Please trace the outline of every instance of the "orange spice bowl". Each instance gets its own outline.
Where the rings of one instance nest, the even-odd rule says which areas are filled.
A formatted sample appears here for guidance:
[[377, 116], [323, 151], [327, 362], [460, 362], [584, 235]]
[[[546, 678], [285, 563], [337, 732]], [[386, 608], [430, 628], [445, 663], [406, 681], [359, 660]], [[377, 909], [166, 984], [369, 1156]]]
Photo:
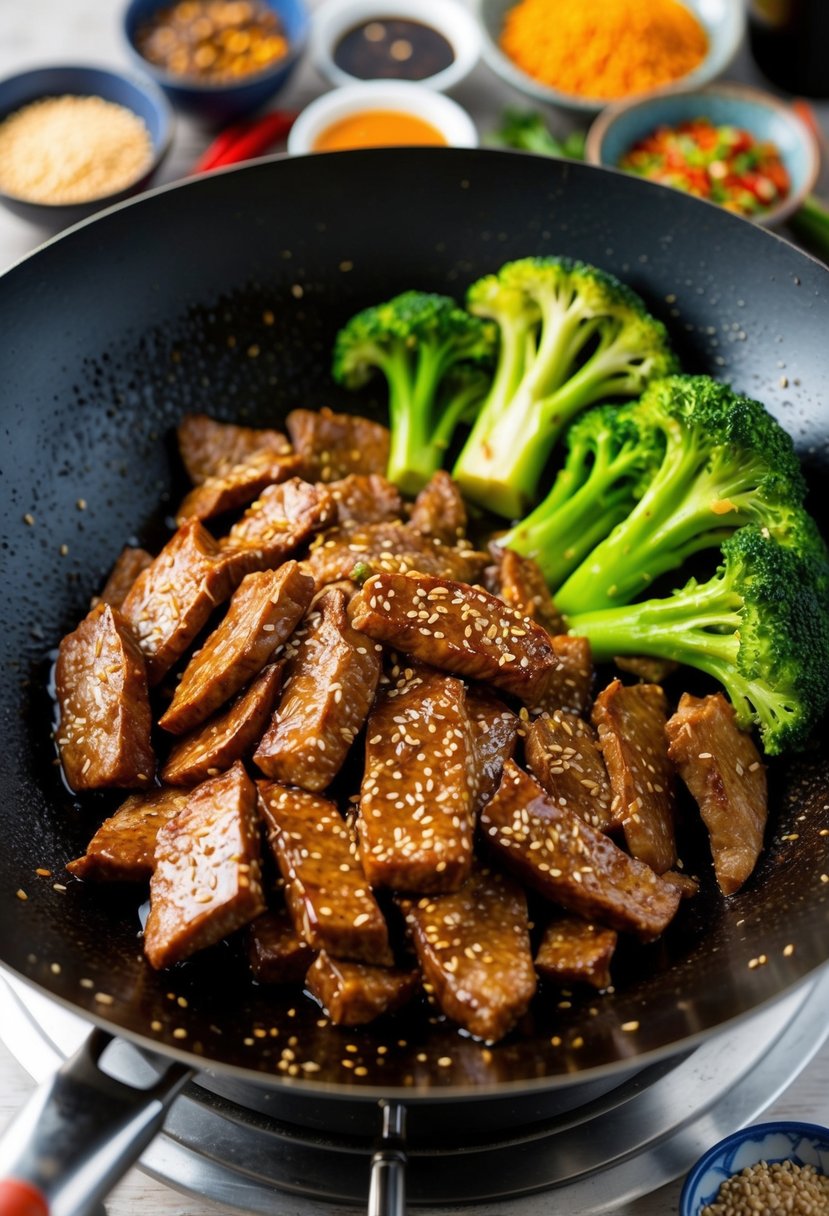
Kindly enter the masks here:
[[[482, 35], [482, 54], [486, 63], [503, 81], [539, 102], [548, 104], [584, 116], [596, 114], [612, 100], [620, 102], [622, 98], [592, 97], [559, 90], [530, 75], [507, 55], [500, 44], [506, 16], [518, 0], [473, 0]], [[728, 67], [736, 54], [744, 37], [746, 21], [743, 4], [730, 0], [680, 0], [703, 27], [707, 41], [707, 51], [698, 66], [668, 85], [627, 96], [641, 97], [681, 88], [699, 88], [720, 76]], [[574, 46], [572, 53], [577, 57], [580, 49]]]

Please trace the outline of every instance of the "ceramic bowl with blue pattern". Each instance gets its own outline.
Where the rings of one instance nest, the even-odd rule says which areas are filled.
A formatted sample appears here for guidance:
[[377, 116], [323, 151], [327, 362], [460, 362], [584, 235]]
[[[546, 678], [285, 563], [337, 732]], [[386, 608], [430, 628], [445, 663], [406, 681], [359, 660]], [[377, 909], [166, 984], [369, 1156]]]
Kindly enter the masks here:
[[723, 1182], [747, 1167], [763, 1161], [770, 1164], [790, 1160], [800, 1165], [811, 1165], [820, 1172], [829, 1176], [829, 1128], [814, 1124], [797, 1122], [769, 1122], [743, 1128], [718, 1143], [702, 1156], [687, 1176], [680, 1198], [679, 1216], [699, 1216], [707, 1204], [713, 1203]]
[[750, 218], [765, 226], [773, 226], [782, 222], [796, 210], [813, 187], [819, 171], [820, 154], [814, 135], [786, 102], [764, 91], [737, 84], [719, 84], [699, 90], [665, 93], [609, 107], [592, 124], [587, 136], [586, 158], [590, 163], [618, 169], [620, 161], [633, 145], [662, 126], [674, 127], [684, 121], [707, 117], [716, 126], [733, 126], [747, 131], [759, 141], [772, 141], [778, 149], [790, 179], [790, 192], [779, 204]]

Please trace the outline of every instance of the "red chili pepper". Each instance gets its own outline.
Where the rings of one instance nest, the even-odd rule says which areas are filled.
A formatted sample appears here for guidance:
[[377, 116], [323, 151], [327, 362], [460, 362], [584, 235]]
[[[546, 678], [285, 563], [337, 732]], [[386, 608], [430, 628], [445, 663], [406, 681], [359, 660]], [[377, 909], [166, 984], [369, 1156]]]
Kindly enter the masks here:
[[193, 168], [192, 173], [206, 172], [254, 158], [265, 153], [276, 143], [287, 135], [296, 117], [296, 113], [285, 111], [273, 111], [256, 120], [239, 123], [221, 133], [208, 148]]

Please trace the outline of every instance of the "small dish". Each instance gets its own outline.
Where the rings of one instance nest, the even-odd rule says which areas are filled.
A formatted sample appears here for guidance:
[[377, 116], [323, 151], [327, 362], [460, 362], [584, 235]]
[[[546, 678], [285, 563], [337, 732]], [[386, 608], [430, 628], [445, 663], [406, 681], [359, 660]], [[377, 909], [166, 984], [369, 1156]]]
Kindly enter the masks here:
[[[481, 29], [483, 57], [491, 69], [507, 83], [537, 101], [584, 115], [597, 114], [608, 104], [607, 99], [589, 98], [563, 92], [542, 83], [523, 71], [500, 49], [499, 40], [506, 13], [516, 4], [518, 0], [473, 0]], [[746, 24], [744, 5], [733, 0], [682, 0], [704, 27], [708, 41], [708, 51], [699, 66], [665, 89], [700, 87], [715, 79], [724, 72], [736, 54], [743, 40]], [[651, 92], [638, 94], [639, 97], [650, 96]]]
[[160, 9], [171, 7], [173, 0], [130, 0], [123, 15], [122, 28], [128, 51], [137, 67], [152, 78], [164, 91], [176, 108], [196, 118], [215, 125], [224, 124], [258, 109], [274, 98], [288, 81], [304, 52], [309, 34], [310, 20], [304, 0], [265, 0], [266, 5], [277, 15], [289, 45], [288, 53], [274, 64], [255, 74], [243, 76], [231, 82], [202, 81], [195, 77], [176, 75], [148, 61], [137, 48], [136, 37], [139, 27]]
[[673, 126], [685, 120], [708, 118], [716, 125], [731, 125], [749, 131], [756, 139], [772, 141], [777, 147], [791, 182], [789, 194], [776, 206], [750, 218], [764, 226], [773, 226], [782, 222], [796, 210], [813, 187], [819, 171], [819, 151], [813, 134], [786, 103], [768, 93], [741, 85], [722, 84], [691, 92], [670, 92], [610, 107], [595, 120], [587, 134], [586, 159], [591, 163], [617, 169], [622, 156], [635, 143], [662, 125]]
[[172, 140], [173, 116], [165, 96], [151, 81], [91, 65], [56, 65], [26, 71], [0, 81], [0, 121], [35, 101], [60, 96], [96, 97], [125, 107], [141, 118], [148, 130], [152, 146], [152, 158], [145, 172], [124, 188], [83, 202], [55, 203], [35, 202], [0, 190], [0, 202], [19, 217], [51, 231], [57, 231], [83, 219], [104, 208], [139, 193], [149, 185], [168, 152]]
[[679, 1216], [699, 1216], [706, 1205], [713, 1203], [723, 1182], [747, 1167], [764, 1161], [770, 1164], [790, 1160], [802, 1165], [813, 1165], [819, 1172], [829, 1175], [829, 1128], [809, 1123], [779, 1121], [763, 1123], [741, 1129], [716, 1144], [699, 1159], [687, 1176], [680, 1196]]
[[420, 78], [418, 82], [440, 91], [452, 88], [468, 75], [480, 57], [481, 36], [478, 25], [468, 9], [456, 0], [328, 0], [315, 10], [310, 45], [311, 60], [318, 71], [335, 86], [345, 85], [368, 78], [352, 75], [335, 62], [335, 50], [341, 38], [357, 26], [370, 21], [387, 21], [393, 18], [409, 19], [430, 27], [444, 37], [450, 46], [454, 57], [452, 63], [436, 73]]
[[399, 112], [426, 122], [438, 130], [448, 145], [456, 147], [476, 147], [478, 142], [477, 130], [468, 113], [454, 101], [424, 85], [400, 81], [375, 81], [343, 86], [319, 97], [303, 110], [292, 127], [288, 139], [288, 153], [303, 154], [315, 151], [318, 138], [336, 123], [367, 111]]

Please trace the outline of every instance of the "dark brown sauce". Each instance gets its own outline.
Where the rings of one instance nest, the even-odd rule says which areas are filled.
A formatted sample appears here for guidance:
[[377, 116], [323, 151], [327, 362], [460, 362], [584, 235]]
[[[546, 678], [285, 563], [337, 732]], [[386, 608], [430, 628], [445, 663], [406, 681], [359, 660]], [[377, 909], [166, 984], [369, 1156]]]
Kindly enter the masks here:
[[342, 35], [333, 50], [333, 62], [343, 71], [361, 80], [380, 79], [424, 80], [449, 67], [455, 60], [454, 50], [448, 40], [437, 29], [418, 21], [393, 17], [379, 17], [356, 25]]

